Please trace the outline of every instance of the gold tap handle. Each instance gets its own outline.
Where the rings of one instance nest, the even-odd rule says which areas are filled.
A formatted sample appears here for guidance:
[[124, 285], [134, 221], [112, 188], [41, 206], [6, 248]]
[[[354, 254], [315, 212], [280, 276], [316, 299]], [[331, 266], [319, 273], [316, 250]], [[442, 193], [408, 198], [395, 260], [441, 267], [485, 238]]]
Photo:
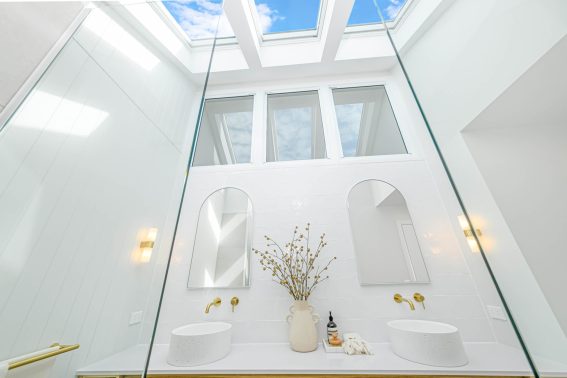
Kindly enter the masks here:
[[230, 302], [232, 306], [232, 312], [236, 311], [235, 310], [235, 308], [239, 303], [239, 298], [235, 296], [233, 298], [232, 296], [231, 302]]
[[402, 303], [403, 298], [401, 294], [397, 293], [396, 293], [393, 298], [396, 303]]
[[423, 309], [425, 309], [425, 303], [424, 305], [425, 297], [423, 295], [417, 292], [415, 292], [413, 297], [415, 301], [422, 304]]

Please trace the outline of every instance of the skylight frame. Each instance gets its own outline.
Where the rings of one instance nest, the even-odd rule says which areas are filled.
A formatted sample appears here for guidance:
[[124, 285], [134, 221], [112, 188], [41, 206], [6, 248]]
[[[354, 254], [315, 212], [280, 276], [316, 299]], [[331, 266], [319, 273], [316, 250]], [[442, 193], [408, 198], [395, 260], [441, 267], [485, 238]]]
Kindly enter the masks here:
[[328, 0], [319, 0], [319, 8], [317, 16], [316, 29], [310, 29], [268, 33], [264, 34], [259, 19], [259, 15], [256, 7], [255, 0], [248, 0], [248, 2], [252, 16], [256, 33], [260, 42], [281, 41], [303, 39], [316, 39], [321, 37], [322, 25], [325, 15], [328, 3]]
[[[381, 31], [385, 30], [384, 24], [381, 22], [374, 23], [370, 23], [355, 25], [347, 25], [345, 28], [344, 34], [351, 34], [365, 32]], [[396, 29], [402, 21], [409, 11], [417, 1], [412, 0], [407, 0], [398, 13], [394, 19], [386, 22], [388, 29]]]

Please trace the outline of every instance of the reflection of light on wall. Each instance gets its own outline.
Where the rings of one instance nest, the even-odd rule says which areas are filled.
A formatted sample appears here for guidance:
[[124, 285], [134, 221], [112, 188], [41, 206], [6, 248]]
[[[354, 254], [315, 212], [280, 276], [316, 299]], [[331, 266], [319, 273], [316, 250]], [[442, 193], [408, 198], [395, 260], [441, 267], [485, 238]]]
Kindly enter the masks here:
[[243, 274], [243, 270], [246, 269], [245, 262], [245, 254], [241, 255], [221, 276], [216, 279], [216, 285], [221, 286], [228, 286], [233, 285], [234, 280], [239, 276]]
[[[459, 215], [458, 217], [459, 223], [464, 233], [467, 240], [467, 242], [471, 251], [476, 253], [480, 252], [480, 247], [477, 242], [474, 236], [465, 216], [463, 215]], [[480, 237], [482, 232], [478, 229], [476, 229], [476, 233], [478, 237]]]
[[164, 23], [148, 3], [141, 3], [143, 4], [129, 5], [125, 7], [139, 22], [145, 26], [147, 30], [155, 36], [172, 54], [176, 55], [182, 49], [182, 43], [168, 27]]
[[204, 275], [205, 273], [204, 280], [204, 286], [207, 287], [214, 287], [214, 281], [211, 276], [210, 271], [209, 273], [208, 269], [205, 269]]
[[43, 129], [46, 131], [73, 135], [85, 137], [90, 135], [107, 117], [108, 113], [96, 108], [89, 106], [38, 90], [34, 90], [16, 115], [12, 121], [15, 127], [20, 127], [38, 129]]
[[151, 70], [159, 63], [159, 59], [130, 34], [109, 17], [101, 11], [94, 11], [88, 16], [84, 23], [85, 27], [100, 37], [106, 42], [135, 63], [139, 65], [147, 71]]
[[215, 236], [216, 244], [217, 245], [219, 244], [221, 235], [221, 230], [220, 221], [217, 217], [211, 200], [207, 201], [207, 213], [209, 224], [214, 235]]

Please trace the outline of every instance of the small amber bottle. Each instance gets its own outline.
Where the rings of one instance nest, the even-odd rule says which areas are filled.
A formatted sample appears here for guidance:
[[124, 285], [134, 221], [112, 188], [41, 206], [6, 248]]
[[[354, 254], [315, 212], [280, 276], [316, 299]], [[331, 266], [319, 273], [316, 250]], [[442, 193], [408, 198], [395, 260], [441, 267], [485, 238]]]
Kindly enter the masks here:
[[334, 346], [338, 346], [342, 345], [342, 341], [339, 337], [339, 335], [338, 328], [336, 324], [333, 320], [333, 317], [331, 311], [329, 311], [329, 321], [327, 325], [327, 331], [328, 341], [330, 345]]

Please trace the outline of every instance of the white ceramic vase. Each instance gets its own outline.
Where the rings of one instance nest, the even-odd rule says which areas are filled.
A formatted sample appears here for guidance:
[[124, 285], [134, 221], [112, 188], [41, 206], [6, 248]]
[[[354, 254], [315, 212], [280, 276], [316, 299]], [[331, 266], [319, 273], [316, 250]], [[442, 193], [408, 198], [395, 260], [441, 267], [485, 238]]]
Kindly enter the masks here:
[[290, 308], [290, 315], [287, 316], [287, 321], [290, 326], [289, 329], [289, 341], [292, 350], [299, 352], [310, 352], [316, 350], [318, 346], [318, 334], [316, 325], [320, 319], [319, 315], [313, 312], [313, 307], [309, 305], [307, 301], [303, 300], [296, 300]]

